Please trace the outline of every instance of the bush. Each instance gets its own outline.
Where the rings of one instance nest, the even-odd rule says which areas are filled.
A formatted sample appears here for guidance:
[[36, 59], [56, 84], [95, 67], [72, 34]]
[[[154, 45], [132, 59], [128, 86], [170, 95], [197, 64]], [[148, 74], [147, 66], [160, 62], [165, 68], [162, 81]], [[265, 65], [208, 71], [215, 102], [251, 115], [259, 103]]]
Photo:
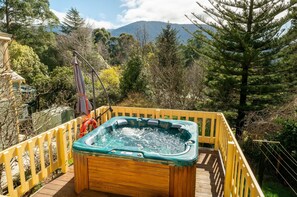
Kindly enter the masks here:
[[297, 160], [297, 121], [292, 119], [285, 119], [287, 120], [282, 119], [277, 121], [279, 122], [278, 123], [282, 125], [282, 128], [280, 132], [278, 132], [277, 137], [276, 137], [278, 141], [282, 142], [281, 143], [292, 156]]
[[143, 64], [140, 57], [135, 55], [129, 60], [125, 66], [120, 82], [120, 87], [122, 95], [125, 97], [127, 96], [129, 92], [138, 92], [142, 93], [145, 92], [146, 83], [143, 75], [142, 74], [142, 70]]

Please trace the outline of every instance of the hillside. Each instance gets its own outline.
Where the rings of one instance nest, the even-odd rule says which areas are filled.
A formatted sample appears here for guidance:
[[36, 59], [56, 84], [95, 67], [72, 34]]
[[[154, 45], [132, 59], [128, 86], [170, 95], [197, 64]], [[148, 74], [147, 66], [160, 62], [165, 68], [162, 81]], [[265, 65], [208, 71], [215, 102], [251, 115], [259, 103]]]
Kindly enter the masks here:
[[[160, 33], [162, 29], [162, 28], [166, 27], [167, 23], [158, 21], [139, 21], [121, 27], [116, 29], [110, 30], [112, 36], [118, 36], [122, 33], [127, 33], [136, 36], [137, 32], [141, 29], [145, 28], [148, 34], [148, 37], [149, 41], [153, 41]], [[171, 24], [173, 28], [175, 28], [178, 32], [179, 41], [182, 43], [187, 43], [185, 42], [193, 36], [185, 30], [186, 28], [189, 32], [193, 32], [198, 29], [194, 24]]]

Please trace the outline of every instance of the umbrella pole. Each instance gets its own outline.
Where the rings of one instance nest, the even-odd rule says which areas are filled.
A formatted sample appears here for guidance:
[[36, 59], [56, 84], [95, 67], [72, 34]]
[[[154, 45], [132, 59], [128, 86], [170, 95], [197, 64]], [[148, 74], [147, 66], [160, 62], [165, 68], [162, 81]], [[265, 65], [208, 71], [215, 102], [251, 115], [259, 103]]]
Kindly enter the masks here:
[[[94, 100], [93, 104], [95, 115], [95, 120], [97, 120], [99, 119], [101, 125], [101, 116], [109, 111], [112, 112], [113, 110], [111, 106], [111, 105], [110, 101], [109, 96], [104, 85], [101, 80], [98, 74], [90, 63], [81, 55], [76, 51], [74, 50], [73, 52], [74, 56], [78, 56], [91, 68], [92, 72], [92, 77], [93, 93], [93, 100]], [[94, 77], [96, 76], [100, 83], [104, 91], [107, 101], [109, 108], [105, 111], [102, 114], [101, 111], [98, 117], [97, 116], [96, 111], [95, 94]]]
[[95, 84], [94, 75], [94, 71], [92, 68], [92, 82], [93, 96], [93, 106], [94, 110], [95, 120], [97, 118], [96, 107], [95, 92]]

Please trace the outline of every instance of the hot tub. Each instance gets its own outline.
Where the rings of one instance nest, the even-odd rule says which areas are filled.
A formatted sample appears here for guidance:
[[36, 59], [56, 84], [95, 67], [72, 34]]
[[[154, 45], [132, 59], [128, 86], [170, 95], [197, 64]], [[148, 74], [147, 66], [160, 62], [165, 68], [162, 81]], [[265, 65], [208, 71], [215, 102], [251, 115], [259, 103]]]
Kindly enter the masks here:
[[196, 169], [195, 165], [198, 157], [198, 132], [197, 124], [189, 121], [173, 120], [168, 120], [127, 117], [114, 117], [82, 138], [73, 143], [75, 183], [75, 190], [78, 194], [84, 189], [88, 189], [111, 193], [133, 196], [195, 196], [195, 183]]

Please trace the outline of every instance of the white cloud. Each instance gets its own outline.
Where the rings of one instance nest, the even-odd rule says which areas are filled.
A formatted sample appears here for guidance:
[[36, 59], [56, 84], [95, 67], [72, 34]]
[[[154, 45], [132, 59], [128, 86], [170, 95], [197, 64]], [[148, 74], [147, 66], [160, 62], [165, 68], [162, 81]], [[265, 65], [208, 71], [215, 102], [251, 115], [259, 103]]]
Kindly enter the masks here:
[[[159, 21], [175, 23], [192, 23], [184, 16], [186, 15], [191, 16], [192, 11], [193, 12], [198, 14], [202, 14], [202, 9], [197, 5], [195, 0], [137, 0], [122, 0], [122, 5], [120, 5], [126, 9], [122, 13], [118, 15], [118, 19], [121, 23], [125, 24], [141, 20], [150, 21]], [[207, 0], [203, 0], [205, 4], [209, 4]]]
[[[93, 19], [94, 18], [84, 17], [82, 14], [82, 16], [85, 20], [86, 26], [88, 26], [94, 28], [101, 28], [103, 27], [107, 29], [111, 29], [115, 27], [111, 22], [100, 20], [101, 21], [97, 20]], [[52, 9], [50, 10], [57, 16], [61, 23], [62, 22], [63, 22], [66, 15], [66, 13], [57, 11]]]
[[103, 27], [107, 29], [111, 29], [115, 27], [113, 24], [107, 21], [100, 21], [90, 18], [85, 18], [85, 21], [87, 26], [91, 26], [93, 28], [101, 28]]
[[66, 13], [61, 12], [51, 9], [51, 10], [58, 18], [61, 23], [63, 21], [65, 16], [66, 16]]

